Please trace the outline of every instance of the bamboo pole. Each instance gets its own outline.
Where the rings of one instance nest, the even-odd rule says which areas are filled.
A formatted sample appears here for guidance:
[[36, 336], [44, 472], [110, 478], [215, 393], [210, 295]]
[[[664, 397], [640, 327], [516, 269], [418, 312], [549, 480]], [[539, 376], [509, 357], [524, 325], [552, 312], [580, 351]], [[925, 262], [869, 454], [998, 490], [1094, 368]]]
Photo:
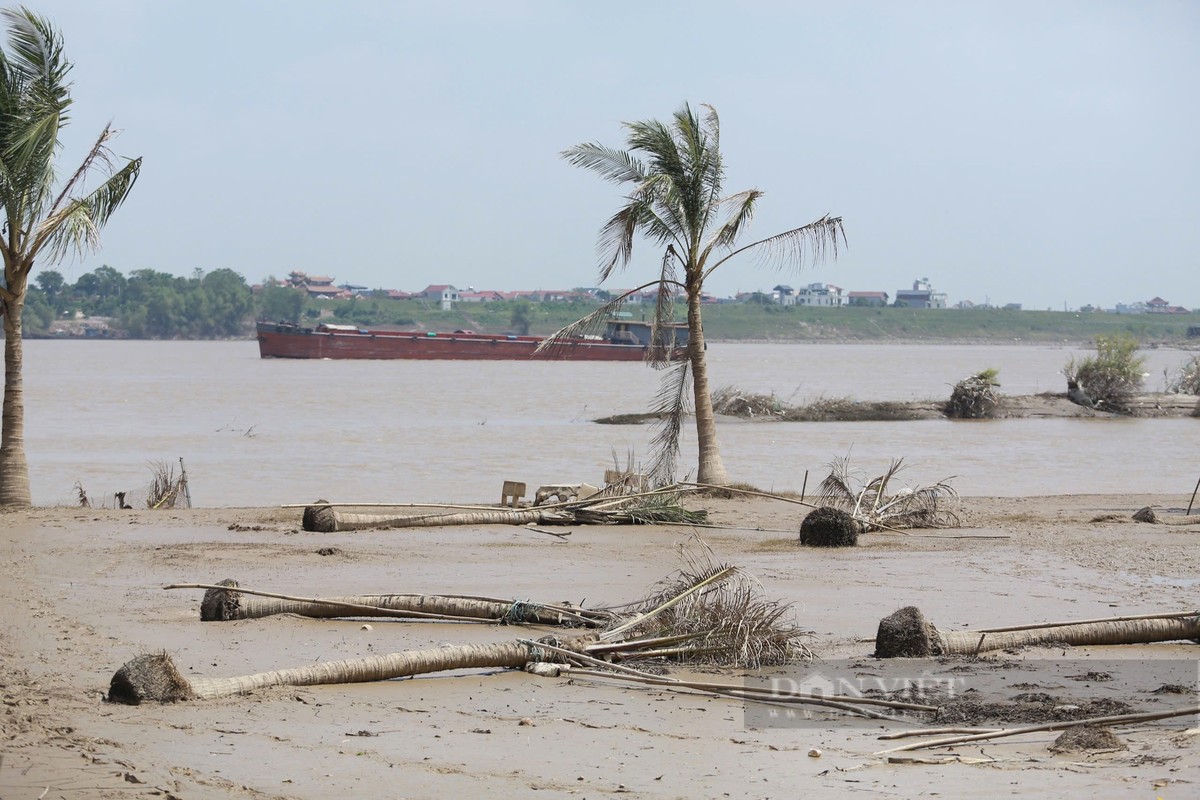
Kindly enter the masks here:
[[968, 727], [951, 726], [947, 727], [918, 729], [894, 732], [877, 736], [881, 740], [890, 740], [929, 735], [964, 734], [990, 733], [1002, 730], [998, 728]]
[[[603, 668], [603, 672], [556, 663], [555, 667], [569, 675], [616, 680], [626, 679], [676, 690], [689, 689], [731, 696], [768, 703], [808, 703], [826, 706], [885, 719], [893, 718], [862, 711], [856, 705], [867, 705], [926, 712], [937, 711], [936, 707], [895, 701], [839, 695], [820, 696], [809, 693], [793, 692], [782, 695], [772, 688], [684, 680], [651, 674], [634, 668], [597, 659], [588, 654], [603, 646], [594, 644], [586, 645], [584, 653], [529, 640], [520, 640], [529, 645], [538, 647], [565, 659]], [[740, 692], [736, 696], [729, 692]]]
[[873, 755], [881, 755], [890, 753], [973, 742], [1037, 732], [1060, 730], [1087, 725], [1122, 725], [1192, 715], [1200, 714], [1200, 705], [1168, 711], [1137, 714], [1118, 715], [1069, 721], [1062, 721], [1003, 729], [990, 732], [948, 737], [903, 745], [893, 748], [878, 751]]
[[1190, 500], [1186, 514], [1188, 516], [1190, 516], [1193, 505], [1198, 492], [1200, 492], [1200, 479], [1199, 477], [1197, 483]]

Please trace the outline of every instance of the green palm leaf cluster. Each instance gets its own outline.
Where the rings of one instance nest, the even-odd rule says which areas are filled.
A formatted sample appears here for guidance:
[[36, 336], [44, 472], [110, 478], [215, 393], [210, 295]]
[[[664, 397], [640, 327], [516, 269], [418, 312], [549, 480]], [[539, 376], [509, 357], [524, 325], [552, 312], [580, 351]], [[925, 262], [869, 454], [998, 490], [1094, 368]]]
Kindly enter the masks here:
[[[24, 453], [21, 320], [29, 277], [39, 257], [52, 264], [70, 252], [84, 253], [98, 246], [99, 232], [128, 195], [140, 172], [141, 158], [118, 162], [107, 146], [118, 131], [106, 125], [81, 162], [60, 184], [57, 163], [62, 128], [68, 123], [71, 100], [68, 76], [73, 66], [64, 56], [62, 38], [49, 22], [23, 7], [0, 11], [8, 28], [7, 48], [0, 51], [0, 255], [3, 259], [3, 280], [0, 284], [0, 308], [5, 334], [5, 386], [0, 457], [0, 505], [31, 505], [27, 464]], [[91, 181], [99, 173], [99, 183]]]
[[[594, 333], [633, 296], [654, 288], [657, 298], [652, 326], [652, 343], [646, 359], [657, 368], [669, 367], [653, 409], [662, 421], [649, 471], [656, 485], [672, 484], [685, 418], [694, 409], [699, 457], [697, 481], [709, 484], [729, 483], [720, 455], [706, 365], [701, 300], [705, 279], [736, 255], [751, 252], [775, 267], [815, 262], [836, 254], [840, 243], [845, 241], [841, 218], [826, 215], [812, 223], [739, 247], [738, 240], [751, 221], [763, 192], [757, 188], [726, 194], [718, 115], [712, 107], [703, 105], [701, 114], [685, 103], [668, 123], [653, 120], [625, 123], [627, 149], [614, 149], [596, 142], [577, 145], [561, 153], [566, 160], [624, 188], [624, 204], [603, 224], [598, 237], [600, 283], [630, 265], [636, 237], [643, 236], [661, 251], [657, 278], [619, 295], [584, 318], [553, 335], [543, 346], [552, 348], [563, 339]], [[679, 298], [685, 299], [689, 337], [686, 358], [672, 363], [674, 312]]]

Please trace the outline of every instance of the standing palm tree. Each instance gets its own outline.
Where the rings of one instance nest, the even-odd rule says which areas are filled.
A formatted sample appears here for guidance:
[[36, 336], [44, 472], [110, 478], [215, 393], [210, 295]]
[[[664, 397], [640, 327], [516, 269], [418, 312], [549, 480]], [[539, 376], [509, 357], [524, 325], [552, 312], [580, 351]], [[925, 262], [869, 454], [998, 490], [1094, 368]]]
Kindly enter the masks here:
[[626, 123], [628, 150], [615, 150], [596, 143], [580, 144], [561, 153], [571, 164], [595, 171], [611, 182], [630, 185], [625, 205], [602, 227], [599, 239], [601, 284], [617, 269], [626, 267], [631, 259], [635, 234], [640, 233], [662, 248], [660, 277], [617, 297], [578, 322], [558, 332], [546, 344], [551, 348], [557, 339], [594, 332], [633, 294], [656, 286], [658, 299], [653, 324], [653, 342], [647, 357], [658, 368], [669, 366], [672, 312], [676, 295], [687, 296], [688, 354], [666, 374], [655, 410], [663, 415], [664, 423], [654, 442], [654, 455], [649, 471], [658, 483], [669, 483], [673, 478], [683, 420], [688, 410], [687, 385], [692, 383], [699, 451], [698, 482], [725, 485], [729, 480], [720, 456], [706, 364], [701, 305], [704, 280], [733, 257], [754, 250], [781, 266], [821, 260], [827, 251], [836, 257], [839, 240], [845, 242], [841, 218], [826, 216], [807, 225], [738, 247], [738, 237], [751, 219], [761, 191], [756, 189], [723, 195], [724, 168], [719, 145], [719, 123], [716, 111], [707, 105], [702, 119], [686, 103], [675, 115], [672, 126], [656, 120]]
[[[60, 148], [59, 133], [68, 120], [67, 111], [71, 103], [67, 78], [72, 65], [63, 57], [61, 36], [44, 20], [23, 7], [1, 11], [9, 29], [8, 48], [0, 51], [0, 246], [4, 269], [0, 297], [5, 343], [5, 384], [0, 442], [0, 506], [30, 506], [31, 498], [24, 444], [24, 403], [22, 379], [22, 316], [30, 274], [40, 254], [53, 264], [70, 251], [84, 252], [97, 246], [99, 231], [122, 202], [139, 174], [141, 158], [130, 160], [117, 169], [106, 144], [117, 132], [106, 126], [82, 162], [56, 192], [56, 157]], [[87, 179], [98, 169], [107, 175], [98, 187], [87, 189]]]

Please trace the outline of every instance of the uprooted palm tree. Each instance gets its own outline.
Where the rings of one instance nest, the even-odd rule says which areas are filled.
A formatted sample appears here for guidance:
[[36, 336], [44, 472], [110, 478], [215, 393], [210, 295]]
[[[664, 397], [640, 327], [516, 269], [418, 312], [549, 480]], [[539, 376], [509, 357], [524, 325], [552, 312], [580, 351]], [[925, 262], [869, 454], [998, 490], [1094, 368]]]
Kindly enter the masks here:
[[[24, 439], [22, 317], [30, 275], [39, 256], [52, 264], [71, 251], [85, 251], [96, 247], [100, 230], [124, 200], [139, 174], [142, 159], [131, 159], [118, 168], [107, 145], [117, 132], [110, 126], [105, 128], [77, 167], [61, 187], [55, 188], [60, 131], [67, 123], [71, 100], [67, 78], [72, 65], [64, 58], [62, 39], [47, 21], [23, 7], [1, 11], [10, 30], [7, 51], [0, 51], [0, 211], [3, 221], [0, 249], [4, 264], [3, 280], [0, 284], [0, 305], [5, 341], [5, 384], [0, 441], [0, 506], [30, 506], [31, 497]], [[97, 187], [88, 187], [88, 180], [95, 171], [107, 174]]]
[[859, 471], [851, 468], [848, 457], [835, 459], [829, 466], [830, 474], [821, 482], [817, 495], [816, 504], [846, 511], [868, 531], [873, 529], [952, 527], [960, 523], [953, 506], [958, 494], [949, 483], [949, 478], [927, 486], [892, 488], [897, 475], [903, 468], [903, 459], [894, 459], [882, 475], [863, 481]]
[[1034, 624], [972, 631], [941, 631], [928, 621], [917, 607], [907, 606], [880, 620], [876, 640], [876, 656], [881, 658], [900, 657], [925, 657], [945, 655], [972, 655], [982, 652], [1029, 646], [1068, 644], [1077, 646], [1131, 644], [1200, 639], [1200, 611]]
[[826, 216], [811, 223], [740, 247], [737, 243], [764, 192], [756, 189], [724, 195], [724, 165], [720, 148], [718, 115], [709, 105], [701, 117], [686, 103], [674, 116], [672, 125], [655, 120], [626, 123], [628, 150], [616, 150], [597, 143], [579, 144], [561, 154], [573, 165], [592, 170], [613, 183], [627, 186], [626, 204], [604, 224], [599, 237], [601, 283], [631, 262], [635, 237], [640, 233], [662, 249], [659, 278], [618, 296], [579, 321], [559, 331], [541, 346], [552, 349], [562, 339], [595, 333], [631, 297], [653, 287], [658, 293], [652, 328], [652, 343], [646, 359], [657, 368], [668, 368], [673, 351], [673, 309], [677, 295], [686, 297], [688, 337], [686, 356], [666, 372], [654, 410], [663, 421], [655, 440], [649, 473], [657, 486], [672, 483], [684, 419], [689, 409], [688, 386], [691, 382], [699, 453], [697, 482], [713, 485], [729, 483], [720, 455], [706, 363], [701, 301], [705, 279], [735, 256], [752, 252], [772, 260], [780, 267], [822, 260], [827, 252], [836, 257], [839, 240], [845, 241], [841, 218]]
[[791, 606], [762, 598], [757, 583], [738, 568], [713, 562], [707, 550], [696, 554], [685, 550], [685, 565], [677, 574], [654, 588], [648, 598], [619, 607], [605, 630], [537, 642], [526, 640], [477, 645], [446, 646], [320, 664], [226, 679], [185, 678], [165, 653], [141, 655], [122, 666], [112, 678], [108, 700], [132, 704], [224, 697], [278, 685], [308, 685], [376, 681], [463, 668], [520, 668], [536, 662], [589, 663], [640, 660], [717, 664], [749, 668], [788, 663], [811, 656], [803, 641], [808, 635], [794, 623]]

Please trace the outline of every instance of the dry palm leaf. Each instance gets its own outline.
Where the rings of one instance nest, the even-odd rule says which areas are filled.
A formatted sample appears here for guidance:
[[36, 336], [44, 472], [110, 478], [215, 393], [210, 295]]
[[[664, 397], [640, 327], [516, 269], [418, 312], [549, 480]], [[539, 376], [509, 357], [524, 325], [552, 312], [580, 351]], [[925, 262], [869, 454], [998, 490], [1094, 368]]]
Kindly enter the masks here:
[[385, 680], [453, 669], [489, 667], [519, 668], [534, 662], [564, 660], [553, 655], [558, 648], [585, 655], [590, 659], [654, 659], [752, 668], [767, 664], [783, 664], [812, 655], [802, 642], [807, 635], [792, 620], [792, 607], [760, 598], [757, 584], [738, 568], [717, 564], [707, 549], [683, 551], [685, 566], [642, 601], [624, 606], [629, 621], [610, 625], [600, 636], [593, 633], [566, 638], [548, 637], [544, 646], [528, 641], [442, 647], [332, 662], [229, 679], [185, 678], [165, 653], [150, 653], [127, 662], [112, 678], [108, 697], [112, 701], [133, 704], [231, 696], [270, 686], [327, 684]]
[[953, 507], [958, 495], [949, 484], [950, 477], [930, 486], [892, 488], [894, 480], [903, 467], [903, 459], [893, 459], [885, 473], [862, 484], [858, 470], [851, 470], [847, 457], [834, 459], [829, 466], [831, 472], [818, 487], [817, 504], [847, 511], [869, 531], [874, 527], [899, 528], [919, 528], [952, 527], [959, 525], [959, 518]]

